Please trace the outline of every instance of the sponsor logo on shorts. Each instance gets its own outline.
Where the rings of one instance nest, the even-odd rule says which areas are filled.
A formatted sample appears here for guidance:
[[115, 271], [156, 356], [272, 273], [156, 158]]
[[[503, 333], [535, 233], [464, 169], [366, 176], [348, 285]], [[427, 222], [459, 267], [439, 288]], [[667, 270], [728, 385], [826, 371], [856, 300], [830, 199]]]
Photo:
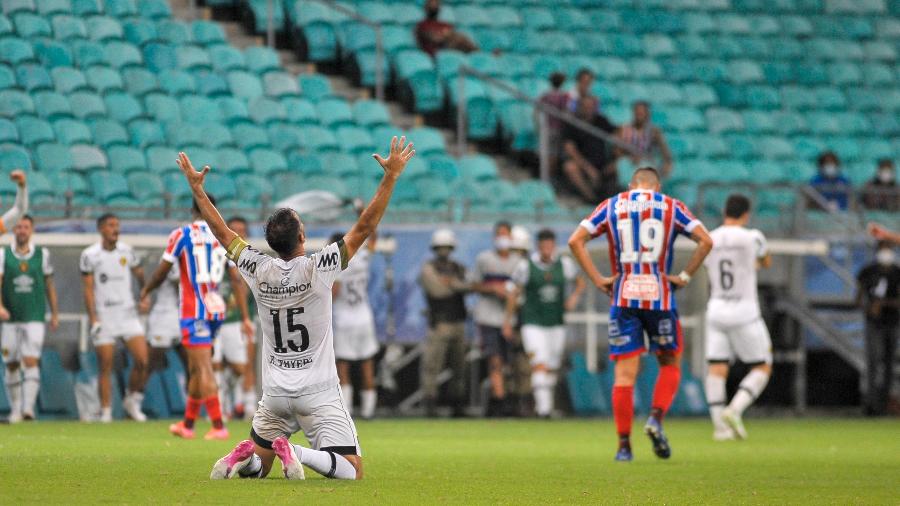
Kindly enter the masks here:
[[609, 340], [610, 346], [625, 346], [631, 341], [630, 336], [625, 335], [623, 336], [610, 336]]
[[612, 319], [609, 323], [609, 334], [612, 338], [614, 336], [619, 336], [621, 333], [621, 331], [617, 321], [613, 320]]
[[269, 364], [282, 369], [304, 369], [313, 363], [313, 359], [308, 357], [292, 359], [280, 359], [273, 355], [270, 355], [268, 360]]
[[205, 320], [198, 320], [194, 322], [194, 336], [202, 338], [211, 336], [210, 328]]
[[673, 333], [673, 327], [672, 320], [668, 319], [664, 319], [659, 321], [658, 328], [658, 333], [661, 335], [669, 335]]

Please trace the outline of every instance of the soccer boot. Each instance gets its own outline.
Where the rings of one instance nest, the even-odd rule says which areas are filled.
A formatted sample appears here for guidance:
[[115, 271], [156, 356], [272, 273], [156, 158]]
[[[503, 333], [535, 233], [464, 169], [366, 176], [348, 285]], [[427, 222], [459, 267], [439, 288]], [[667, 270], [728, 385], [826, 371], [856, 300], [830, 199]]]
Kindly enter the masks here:
[[223, 427], [219, 429], [213, 428], [208, 431], [204, 436], [204, 440], [227, 440], [229, 437], [229, 433], [226, 427]]
[[671, 449], [660, 422], [656, 418], [650, 417], [648, 419], [644, 429], [645, 434], [649, 437], [652, 443], [654, 452], [658, 458], [667, 459], [671, 457]]
[[305, 479], [305, 473], [294, 446], [284, 437], [282, 436], [275, 439], [272, 444], [272, 448], [282, 463], [282, 468], [285, 478], [291, 480], [301, 480]]
[[137, 422], [146, 422], [147, 418], [145, 414], [141, 410], [136, 398], [128, 394], [123, 400], [123, 408], [128, 416], [133, 420]]
[[718, 429], [714, 431], [713, 436], [713, 440], [717, 442], [732, 441], [736, 439], [734, 432], [729, 428], [723, 429]]
[[210, 479], [216, 480], [223, 479], [230, 479], [239, 476], [239, 471], [245, 467], [252, 459], [254, 452], [254, 443], [249, 440], [244, 440], [239, 443], [231, 452], [217, 461], [214, 466], [210, 475]]
[[624, 446], [619, 448], [615, 456], [615, 462], [631, 462], [633, 459], [633, 455], [630, 447]]
[[192, 439], [195, 437], [194, 430], [186, 428], [183, 421], [178, 422], [170, 425], [169, 428], [169, 432], [175, 436], [185, 439]]
[[747, 440], [748, 434], [742, 420], [742, 417], [731, 409], [726, 407], [721, 414], [723, 419], [733, 431], [736, 437], [741, 440]]
[[11, 412], [7, 419], [6, 418], [6, 423], [10, 424], [14, 424], [19, 423], [23, 421], [23, 415], [19, 412]]

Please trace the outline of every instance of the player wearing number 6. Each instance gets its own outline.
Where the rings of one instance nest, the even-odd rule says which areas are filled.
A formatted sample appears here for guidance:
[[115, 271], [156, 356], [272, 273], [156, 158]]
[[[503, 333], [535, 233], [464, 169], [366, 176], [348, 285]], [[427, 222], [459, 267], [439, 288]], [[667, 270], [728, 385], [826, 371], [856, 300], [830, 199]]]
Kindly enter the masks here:
[[[674, 398], [680, 382], [680, 360], [683, 338], [675, 302], [674, 289], [687, 285], [713, 246], [713, 241], [703, 226], [680, 201], [660, 192], [660, 176], [654, 168], [644, 167], [634, 171], [629, 190], [605, 200], [582, 222], [569, 239], [569, 245], [573, 255], [594, 284], [612, 297], [609, 328], [610, 358], [615, 361], [612, 398], [613, 412], [619, 438], [618, 461], [632, 461], [630, 436], [633, 413], [633, 391], [641, 354], [648, 351], [656, 353], [660, 366], [651, 404], [651, 415], [644, 428], [658, 457], [669, 458], [671, 451], [662, 427], [662, 421]], [[588, 240], [607, 234], [612, 272], [611, 278], [603, 276], [594, 265], [586, 246]], [[674, 256], [674, 242], [678, 234], [687, 235], [698, 244], [685, 269], [676, 276], [669, 274]]]
[[170, 432], [175, 436], [190, 439], [194, 437], [194, 423], [204, 404], [214, 427], [205, 435], [205, 439], [227, 439], [229, 435], [223, 423], [220, 402], [212, 362], [212, 350], [213, 342], [226, 314], [226, 304], [219, 292], [219, 287], [227, 268], [243, 322], [249, 326], [245, 290], [235, 267], [226, 265], [226, 252], [201, 216], [196, 200], [192, 209], [194, 220], [191, 224], [175, 229], [170, 235], [159, 265], [148, 283], [141, 291], [141, 305], [149, 308], [149, 294], [163, 283], [173, 265], [177, 263], [180, 274], [179, 290], [180, 312], [179, 317], [182, 345], [186, 351], [189, 372], [187, 404], [185, 408], [184, 420], [170, 426]]

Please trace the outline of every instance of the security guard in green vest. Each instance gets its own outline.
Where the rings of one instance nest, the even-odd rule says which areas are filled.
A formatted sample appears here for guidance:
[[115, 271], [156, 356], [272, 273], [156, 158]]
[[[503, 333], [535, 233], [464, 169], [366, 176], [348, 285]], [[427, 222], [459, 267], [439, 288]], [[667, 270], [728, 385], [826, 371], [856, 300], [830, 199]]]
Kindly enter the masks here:
[[0, 305], [0, 320], [4, 321], [0, 335], [0, 346], [6, 367], [5, 386], [10, 405], [9, 423], [35, 419], [35, 404], [40, 384], [39, 362], [45, 334], [44, 320], [48, 300], [51, 314], [50, 328], [55, 331], [59, 324], [57, 298], [52, 276], [53, 272], [48, 249], [32, 245], [33, 219], [24, 214], [15, 225], [13, 231], [15, 237], [14, 246], [7, 246], [0, 249], [0, 278], [2, 298]]
[[465, 267], [449, 258], [456, 245], [454, 233], [448, 229], [439, 229], [433, 233], [431, 246], [436, 256], [423, 265], [419, 280], [427, 298], [429, 329], [421, 369], [421, 381], [427, 415], [434, 417], [438, 392], [438, 377], [447, 364], [452, 373], [449, 383], [449, 394], [453, 401], [454, 416], [462, 416], [465, 387], [464, 377], [466, 345], [465, 338], [465, 325], [467, 314], [463, 296], [471, 289], [466, 281]]
[[[552, 230], [544, 229], [537, 234], [537, 252], [521, 262], [511, 277], [515, 287], [508, 295], [503, 333], [508, 339], [512, 339], [514, 319], [521, 295], [525, 297], [520, 311], [522, 342], [532, 366], [531, 382], [536, 414], [541, 417], [550, 417], [554, 407], [554, 392], [565, 346], [565, 333], [564, 314], [576, 307], [586, 286], [584, 280], [577, 276], [577, 267], [570, 258], [558, 255], [556, 248], [556, 236]], [[574, 287], [567, 296], [567, 287], [574, 282]]]

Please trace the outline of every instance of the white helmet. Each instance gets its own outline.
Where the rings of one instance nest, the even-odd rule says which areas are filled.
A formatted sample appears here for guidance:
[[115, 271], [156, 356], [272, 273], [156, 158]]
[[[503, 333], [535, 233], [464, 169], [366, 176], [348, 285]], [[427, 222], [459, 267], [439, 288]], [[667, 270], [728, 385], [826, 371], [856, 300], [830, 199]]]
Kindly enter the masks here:
[[532, 248], [530, 234], [526, 228], [518, 225], [512, 227], [511, 232], [511, 249], [518, 250], [528, 251]]
[[431, 248], [445, 247], [456, 248], [456, 243], [455, 236], [452, 230], [448, 229], [438, 229], [434, 231], [431, 240]]

